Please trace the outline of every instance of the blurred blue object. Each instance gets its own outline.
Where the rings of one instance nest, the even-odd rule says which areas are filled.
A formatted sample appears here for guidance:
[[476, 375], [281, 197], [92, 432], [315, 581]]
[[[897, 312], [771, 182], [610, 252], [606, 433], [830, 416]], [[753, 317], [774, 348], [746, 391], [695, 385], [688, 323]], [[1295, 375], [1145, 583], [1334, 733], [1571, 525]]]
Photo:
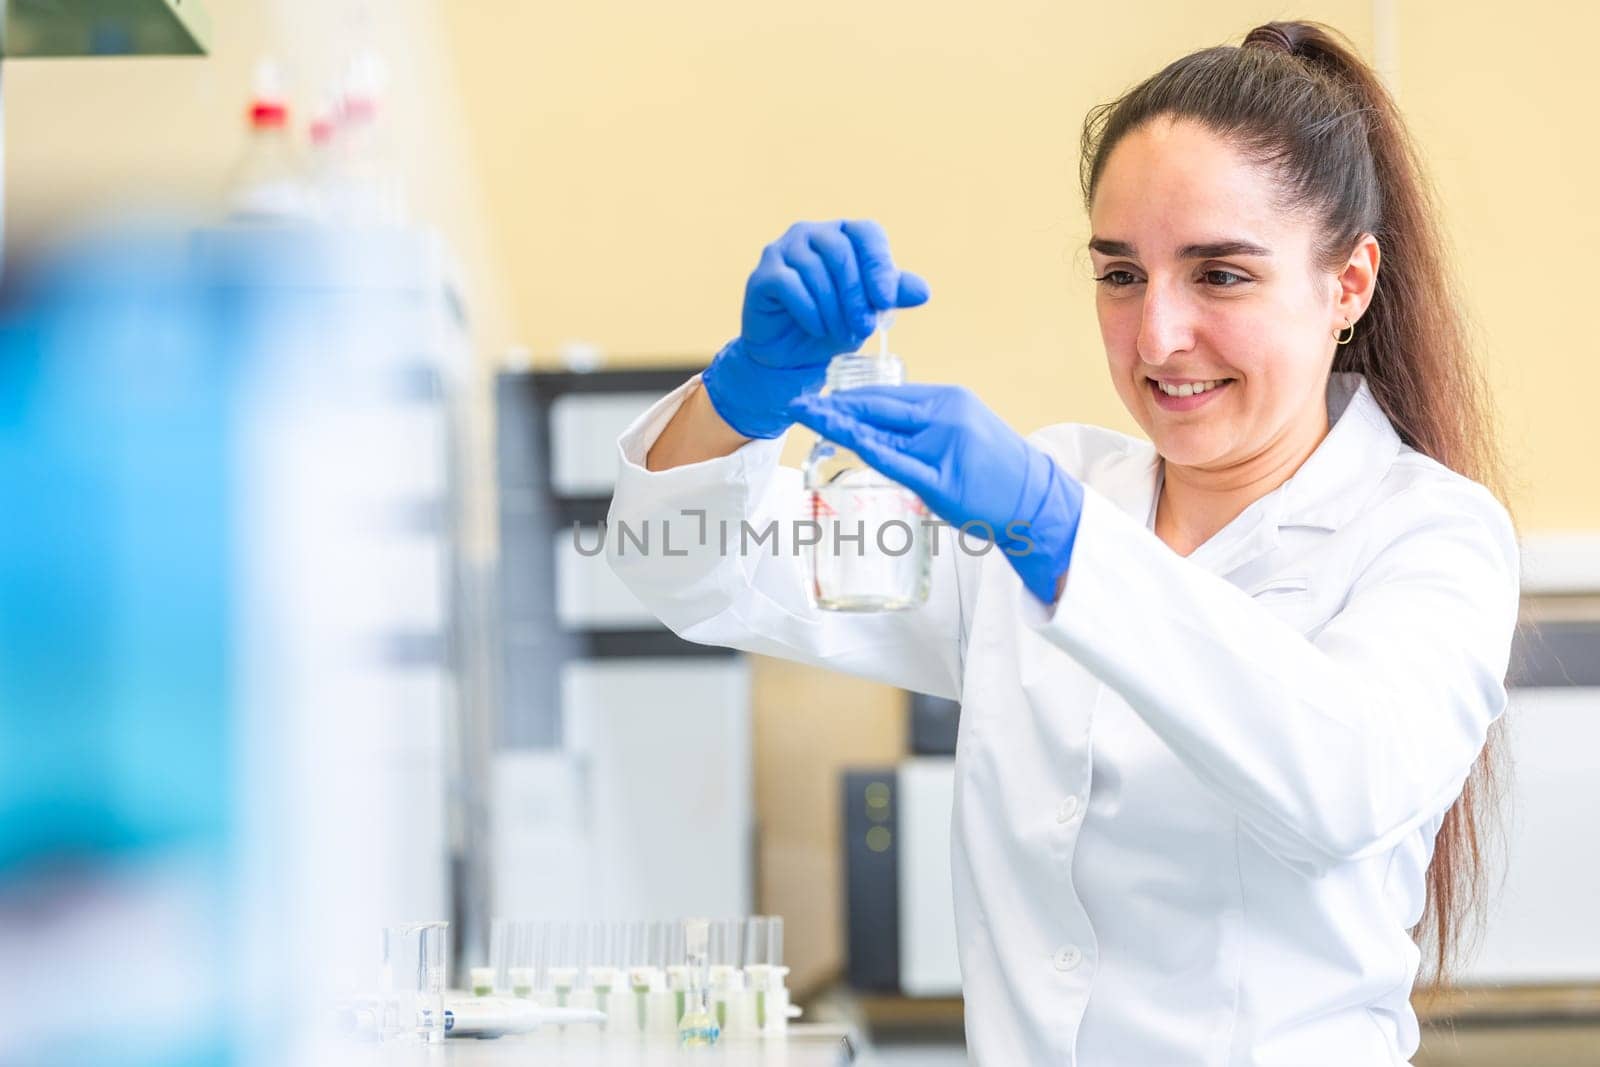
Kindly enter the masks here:
[[[89, 239], [12, 273], [0, 299], [0, 675], [0, 958], [7, 959], [0, 994], [25, 1025], [0, 1035], [0, 1063], [215, 1064], [238, 1062], [240, 1045], [217, 992], [227, 968], [231, 799], [230, 506], [231, 347], [223, 343], [215, 302], [180, 233]], [[124, 992], [117, 1007], [95, 995], [109, 985]], [[173, 1003], [194, 1009], [183, 1026], [173, 1026]]]
[[87, 242], [40, 265], [9, 289], [0, 336], [0, 494], [6, 517], [0, 525], [0, 881], [27, 868], [74, 865], [131, 849], [220, 845], [228, 822], [228, 377], [211, 298], [180, 237], [143, 236]]
[[466, 366], [467, 340], [439, 241], [424, 231], [256, 226], [114, 234], [76, 242], [46, 259], [18, 265], [0, 293], [0, 1002], [26, 1025], [0, 1029], [0, 1064], [318, 1063], [318, 1042], [344, 1040], [316, 1022], [331, 1004], [377, 982], [376, 915], [448, 914], [444, 733], [452, 686], [447, 598], [452, 549], [443, 532], [417, 528], [413, 516], [453, 514], [446, 385]]

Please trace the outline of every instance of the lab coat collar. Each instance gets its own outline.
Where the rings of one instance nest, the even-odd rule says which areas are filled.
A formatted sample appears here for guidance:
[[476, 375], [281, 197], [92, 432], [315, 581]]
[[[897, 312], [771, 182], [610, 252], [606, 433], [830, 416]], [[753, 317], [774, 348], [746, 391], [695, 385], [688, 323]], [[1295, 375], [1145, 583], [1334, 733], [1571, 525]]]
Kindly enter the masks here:
[[[1357, 514], [1403, 446], [1362, 374], [1354, 372], [1331, 373], [1326, 396], [1331, 429], [1315, 451], [1285, 483], [1252, 503], [1225, 527], [1189, 555], [1190, 560], [1224, 577], [1273, 549], [1282, 527], [1299, 526], [1335, 530]], [[1098, 489], [1125, 511], [1144, 522], [1151, 514], [1162, 482], [1161, 458], [1147, 441], [1115, 461]]]
[[1305, 463], [1279, 490], [1284, 494], [1283, 525], [1308, 526], [1331, 530], [1340, 528], [1360, 511], [1404, 446], [1402, 441], [1373, 395], [1365, 376], [1354, 371], [1331, 374], [1328, 390], [1329, 433]]

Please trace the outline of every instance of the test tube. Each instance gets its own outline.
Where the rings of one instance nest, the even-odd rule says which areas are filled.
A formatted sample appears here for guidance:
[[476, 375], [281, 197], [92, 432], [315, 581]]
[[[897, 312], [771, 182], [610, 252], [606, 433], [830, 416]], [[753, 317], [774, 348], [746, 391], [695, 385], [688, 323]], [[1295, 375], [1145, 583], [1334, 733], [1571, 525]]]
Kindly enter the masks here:
[[533, 946], [537, 999], [547, 1005], [554, 1005], [554, 995], [550, 970], [557, 965], [558, 933], [559, 924], [553, 920], [543, 920], [537, 924], [536, 940]]
[[710, 958], [709, 979], [712, 1007], [720, 1030], [725, 1034], [744, 1031], [747, 1027], [743, 1018], [744, 985], [741, 967], [743, 923], [740, 919], [722, 919], [712, 924], [710, 931]]
[[784, 980], [790, 969], [783, 964], [783, 932], [784, 922], [781, 916], [769, 916], [767, 923], [767, 943], [768, 988], [762, 1029], [768, 1032], [781, 1032], [786, 1031], [789, 1011], [789, 994]]
[[787, 992], [783, 985], [783, 977], [788, 971], [782, 965], [783, 941], [783, 921], [781, 917], [756, 915], [749, 918], [746, 927], [745, 950], [745, 971], [750, 988], [754, 995], [754, 1028], [767, 1034], [782, 1029], [786, 1026], [787, 1009]]
[[676, 1038], [678, 1020], [683, 1016], [687, 969], [684, 964], [682, 929], [679, 924], [662, 920], [651, 922], [650, 939], [652, 962], [663, 976], [661, 988], [652, 992], [649, 1013], [649, 1027], [652, 1033]]
[[627, 955], [626, 963], [628, 980], [633, 999], [633, 1007], [630, 1016], [632, 1029], [641, 1035], [649, 1030], [648, 1017], [649, 997], [664, 981], [662, 974], [653, 964], [650, 952], [650, 924], [643, 921], [635, 921], [627, 924]]
[[572, 921], [558, 921], [548, 932], [554, 939], [549, 952], [547, 972], [555, 1006], [564, 1007], [568, 1005], [577, 974], [576, 960], [577, 952], [574, 940], [576, 935]]
[[626, 974], [621, 969], [623, 953], [623, 938], [622, 923], [604, 922], [597, 925], [598, 943], [594, 950], [590, 968], [590, 982], [597, 1010], [607, 1015], [607, 1021], [602, 1028], [610, 1029], [610, 1016], [614, 1006], [613, 993], [622, 985]]
[[784, 921], [781, 916], [769, 916], [767, 923], [767, 950], [765, 962], [770, 966], [778, 967], [783, 965], [783, 929]]
[[745, 922], [744, 951], [744, 964], [747, 969], [766, 965], [767, 939], [766, 916], [754, 915], [748, 917]]
[[627, 921], [619, 920], [613, 923], [614, 964], [621, 970], [625, 972], [627, 968], [632, 962], [630, 948], [630, 932], [633, 924]]
[[667, 955], [667, 941], [665, 924], [658, 921], [651, 921], [647, 927], [647, 949], [650, 963], [659, 968], [664, 968], [668, 962]]
[[508, 970], [507, 986], [515, 997], [530, 999], [534, 998], [537, 981], [536, 967], [538, 949], [543, 927], [531, 920], [520, 920], [515, 923], [511, 934], [514, 944], [512, 954], [513, 964]]
[[511, 939], [512, 922], [504, 918], [497, 917], [491, 919], [491, 925], [489, 943], [489, 965], [494, 971], [496, 989], [509, 988], [509, 971], [512, 964], [507, 946]]
[[722, 963], [725, 952], [726, 938], [724, 923], [719, 919], [708, 923], [708, 962], [712, 966]]
[[680, 922], [669, 922], [665, 924], [668, 936], [668, 955], [673, 965], [684, 966], [688, 963], [688, 955], [686, 945], [686, 931], [684, 925]]
[[572, 990], [567, 1001], [568, 1006], [581, 1009], [592, 1009], [596, 1006], [592, 986], [594, 964], [599, 948], [600, 924], [592, 920], [579, 920], [574, 925], [574, 942]]

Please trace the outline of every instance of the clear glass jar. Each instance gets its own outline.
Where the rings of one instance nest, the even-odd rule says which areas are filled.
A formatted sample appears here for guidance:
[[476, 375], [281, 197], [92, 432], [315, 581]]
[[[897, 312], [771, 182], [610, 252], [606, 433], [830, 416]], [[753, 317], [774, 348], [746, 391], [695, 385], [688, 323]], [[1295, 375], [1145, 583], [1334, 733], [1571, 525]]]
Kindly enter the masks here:
[[[814, 527], [808, 527], [806, 536], [817, 540], [807, 548], [808, 594], [815, 607], [832, 611], [873, 612], [913, 609], [926, 601], [930, 582], [932, 536], [926, 506], [917, 495], [873, 469], [851, 451], [819, 437], [802, 467]], [[826, 385], [833, 392], [869, 385], [901, 385], [904, 380], [904, 363], [894, 355], [847, 354], [835, 357], [828, 366]]]

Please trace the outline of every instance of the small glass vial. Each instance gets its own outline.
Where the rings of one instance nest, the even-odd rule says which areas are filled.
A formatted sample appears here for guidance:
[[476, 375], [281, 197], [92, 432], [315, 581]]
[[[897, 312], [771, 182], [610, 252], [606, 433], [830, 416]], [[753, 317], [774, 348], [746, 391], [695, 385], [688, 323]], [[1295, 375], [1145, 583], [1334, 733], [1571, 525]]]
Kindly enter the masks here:
[[[932, 531], [927, 507], [917, 495], [868, 466], [856, 453], [820, 437], [804, 463], [803, 472], [813, 526], [806, 526], [806, 537], [816, 539], [807, 549], [809, 599], [818, 608], [831, 611], [872, 612], [907, 610], [925, 603], [929, 589]], [[896, 355], [888, 353], [835, 356], [828, 366], [826, 384], [833, 393], [868, 385], [899, 385], [904, 383], [904, 364]]]

